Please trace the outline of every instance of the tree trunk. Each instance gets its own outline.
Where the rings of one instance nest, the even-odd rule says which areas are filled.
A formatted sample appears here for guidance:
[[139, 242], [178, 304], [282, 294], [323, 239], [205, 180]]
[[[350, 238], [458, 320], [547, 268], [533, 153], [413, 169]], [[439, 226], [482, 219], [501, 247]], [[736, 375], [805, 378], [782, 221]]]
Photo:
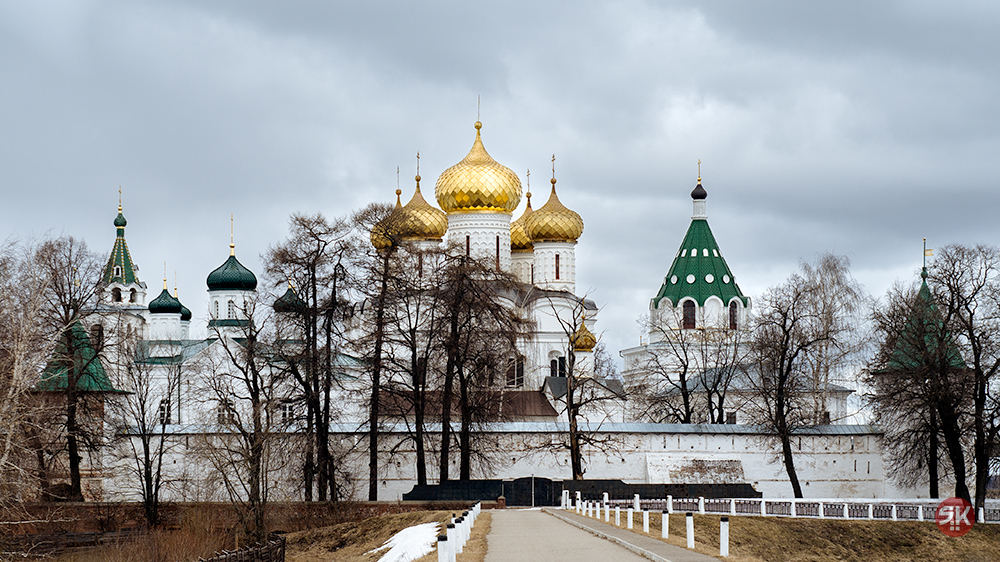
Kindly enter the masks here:
[[460, 473], [459, 480], [466, 481], [471, 480], [471, 408], [469, 390], [469, 383], [468, 376], [460, 366], [458, 370], [458, 376], [460, 387], [460, 403], [461, 421], [459, 442], [460, 450]]
[[417, 357], [416, 348], [416, 330], [411, 331], [413, 346], [411, 351], [412, 387], [412, 400], [414, 413], [416, 462], [417, 484], [422, 486], [427, 484], [427, 477], [426, 456], [424, 444], [424, 430], [425, 396], [424, 387], [426, 379], [426, 361]]
[[928, 462], [929, 498], [939, 498], [939, 481], [938, 458], [939, 446], [937, 416], [932, 407], [930, 413], [930, 423], [928, 453]]
[[941, 426], [952, 467], [953, 475], [955, 479], [955, 496], [966, 500], [972, 503], [970, 493], [966, 481], [966, 469], [961, 440], [961, 431], [959, 427], [957, 414], [946, 404], [938, 404], [938, 411], [940, 418]]

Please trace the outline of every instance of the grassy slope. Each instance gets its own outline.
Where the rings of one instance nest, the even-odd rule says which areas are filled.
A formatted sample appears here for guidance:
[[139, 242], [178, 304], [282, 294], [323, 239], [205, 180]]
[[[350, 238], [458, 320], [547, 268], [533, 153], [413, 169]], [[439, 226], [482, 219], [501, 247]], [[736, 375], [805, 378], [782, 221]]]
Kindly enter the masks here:
[[[943, 535], [934, 523], [865, 521], [812, 520], [783, 518], [730, 517], [730, 560], [741, 562], [807, 562], [830, 561], [884, 562], [895, 561], [960, 561], [975, 562], [1000, 561], [1000, 525], [979, 525], [964, 537], [953, 538]], [[696, 544], [699, 552], [718, 557], [719, 516], [695, 515]], [[670, 544], [686, 546], [685, 515], [675, 514], [670, 517]], [[660, 537], [660, 515], [655, 513], [651, 515], [651, 536]], [[637, 528], [641, 535], [641, 518]]]

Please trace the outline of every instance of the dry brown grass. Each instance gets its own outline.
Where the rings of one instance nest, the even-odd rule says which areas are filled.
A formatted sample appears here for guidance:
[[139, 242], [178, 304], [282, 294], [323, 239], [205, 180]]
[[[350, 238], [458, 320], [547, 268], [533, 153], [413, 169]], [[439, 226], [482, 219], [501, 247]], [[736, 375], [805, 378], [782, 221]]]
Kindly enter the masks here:
[[217, 531], [211, 521], [207, 521], [204, 514], [192, 514], [178, 530], [159, 530], [114, 544], [110, 544], [95, 548], [66, 553], [54, 558], [58, 562], [130, 562], [137, 561], [160, 562], [182, 562], [210, 557], [216, 552], [233, 547], [231, 535]]
[[[953, 538], [943, 535], [933, 522], [844, 521], [749, 517], [730, 517], [730, 556], [725, 559], [737, 562], [809, 562], [832, 561], [867, 562], [936, 562], [945, 561], [968, 562], [1000, 562], [1000, 525], [978, 525], [965, 537]], [[694, 515], [696, 551], [718, 557], [720, 516]], [[685, 513], [676, 513], [670, 516], [670, 544], [686, 547]], [[660, 538], [661, 518], [660, 513], [650, 513], [650, 536]], [[633, 531], [643, 535], [640, 515], [636, 520]]]
[[[287, 534], [286, 557], [289, 562], [341, 562], [354, 561], [375, 562], [383, 555], [385, 551], [369, 554], [365, 553], [381, 546], [394, 535], [405, 528], [429, 522], [437, 522], [444, 525], [455, 512], [449, 511], [425, 511], [375, 517], [359, 521]], [[488, 533], [490, 520], [488, 512], [482, 512], [477, 521], [465, 550], [458, 558], [458, 562], [482, 562], [486, 552], [486, 537]], [[421, 562], [433, 562], [437, 560], [435, 551], [420, 559]]]

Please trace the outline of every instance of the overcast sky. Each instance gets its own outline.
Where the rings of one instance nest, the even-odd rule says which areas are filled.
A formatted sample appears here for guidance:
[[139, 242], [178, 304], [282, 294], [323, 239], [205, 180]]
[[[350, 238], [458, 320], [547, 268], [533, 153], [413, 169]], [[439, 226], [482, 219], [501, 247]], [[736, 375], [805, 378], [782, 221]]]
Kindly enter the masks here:
[[920, 265], [922, 237], [934, 248], [950, 243], [1000, 243], [1000, 4], [993, 2], [565, 2], [239, 2], [0, 2], [0, 111], [1, 237], [72, 233], [103, 254], [113, 246], [118, 187], [122, 185], [129, 247], [152, 298], [160, 291], [164, 261], [172, 288], [176, 269], [181, 300], [201, 319], [207, 314], [206, 275], [228, 257], [230, 212], [234, 214], [238, 258], [260, 276], [260, 253], [286, 236], [288, 215], [297, 212], [343, 215], [374, 201], [392, 202], [399, 165], [405, 197], [410, 196], [417, 150], [427, 194], [439, 174], [469, 152], [480, 95], [483, 142], [493, 157], [522, 176], [531, 168], [537, 209], [546, 200], [551, 154], [556, 153], [560, 201], [581, 214], [587, 226], [577, 247], [578, 289], [602, 306], [598, 324], [611, 353], [639, 342], [637, 320], [655, 295], [690, 222], [692, 192], [700, 158], [711, 227], [743, 293], [755, 297], [786, 278], [799, 264], [827, 251], [849, 255], [855, 277], [879, 296], [897, 279], [911, 281]]

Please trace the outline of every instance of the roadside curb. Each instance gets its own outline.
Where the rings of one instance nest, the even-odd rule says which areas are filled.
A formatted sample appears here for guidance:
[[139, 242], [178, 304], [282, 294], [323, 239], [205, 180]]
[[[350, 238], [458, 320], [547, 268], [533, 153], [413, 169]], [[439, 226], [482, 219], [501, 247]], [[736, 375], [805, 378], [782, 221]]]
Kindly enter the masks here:
[[632, 544], [622, 539], [618, 538], [565, 517], [548, 509], [542, 509], [543, 512], [548, 514], [606, 540], [613, 542], [641, 556], [657, 562], [672, 562], [672, 561], [647, 550]]

